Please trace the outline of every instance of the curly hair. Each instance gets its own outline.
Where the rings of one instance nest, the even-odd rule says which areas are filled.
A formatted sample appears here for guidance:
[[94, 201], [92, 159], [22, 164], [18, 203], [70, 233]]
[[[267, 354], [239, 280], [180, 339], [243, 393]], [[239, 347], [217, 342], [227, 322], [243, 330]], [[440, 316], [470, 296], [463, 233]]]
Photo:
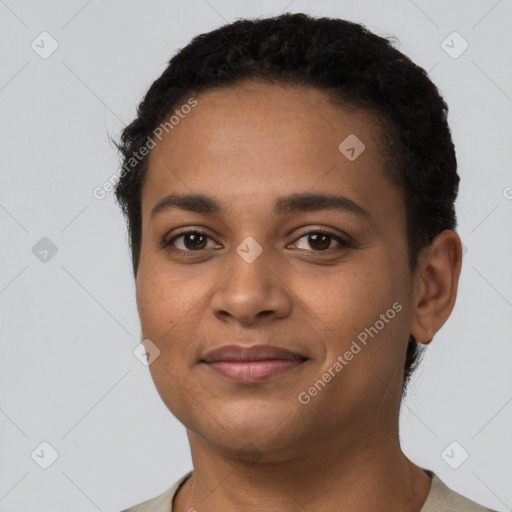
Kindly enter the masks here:
[[[263, 83], [311, 87], [324, 91], [333, 103], [349, 108], [363, 109], [375, 119], [383, 149], [383, 160], [386, 176], [402, 193], [406, 210], [409, 269], [415, 271], [420, 250], [429, 245], [440, 232], [456, 227], [455, 203], [459, 184], [455, 151], [447, 120], [448, 106], [426, 72], [395, 48], [396, 37], [379, 37], [361, 24], [334, 18], [317, 18], [301, 13], [287, 14], [261, 19], [242, 19], [195, 37], [169, 60], [167, 68], [152, 84], [137, 109], [137, 117], [122, 131], [119, 143], [115, 143], [122, 158], [122, 168], [115, 189], [115, 196], [127, 221], [134, 276], [136, 277], [141, 246], [141, 192], [147, 170], [148, 157], [133, 158], [171, 111], [188, 97], [216, 88], [232, 86], [251, 79]], [[403, 392], [419, 358], [416, 339], [410, 335], [405, 358]]]

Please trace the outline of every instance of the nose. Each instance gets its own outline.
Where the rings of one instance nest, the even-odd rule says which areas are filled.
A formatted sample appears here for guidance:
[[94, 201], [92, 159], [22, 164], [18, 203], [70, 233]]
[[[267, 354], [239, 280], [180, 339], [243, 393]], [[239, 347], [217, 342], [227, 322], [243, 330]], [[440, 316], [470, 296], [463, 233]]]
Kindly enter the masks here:
[[291, 292], [286, 284], [284, 275], [277, 268], [273, 268], [264, 250], [252, 263], [247, 261], [234, 251], [229, 264], [231, 269], [218, 285], [211, 297], [211, 307], [214, 313], [219, 319], [224, 321], [235, 320], [244, 325], [251, 325], [266, 320], [285, 318], [290, 314], [292, 307]]

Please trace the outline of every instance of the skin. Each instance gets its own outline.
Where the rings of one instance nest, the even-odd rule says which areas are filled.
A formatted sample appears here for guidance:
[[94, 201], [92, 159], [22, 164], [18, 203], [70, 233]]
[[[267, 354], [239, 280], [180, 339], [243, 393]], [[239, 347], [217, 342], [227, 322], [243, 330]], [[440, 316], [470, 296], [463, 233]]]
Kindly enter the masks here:
[[[428, 343], [445, 322], [454, 307], [462, 255], [460, 239], [454, 231], [444, 231], [421, 253], [415, 273], [408, 271], [405, 208], [402, 193], [387, 180], [382, 166], [383, 151], [378, 142], [376, 120], [367, 112], [335, 106], [323, 92], [311, 88], [270, 85], [247, 81], [238, 85], [206, 92], [196, 97], [198, 104], [151, 150], [147, 177], [142, 192], [142, 246], [135, 288], [143, 338], [152, 340], [161, 353], [150, 365], [151, 376], [165, 405], [186, 428], [195, 472], [177, 492], [173, 511], [225, 511], [370, 510], [411, 512], [420, 510], [430, 490], [431, 480], [424, 470], [407, 459], [399, 447], [398, 422], [406, 347], [410, 332], [421, 343]], [[305, 354], [310, 360], [294, 369], [255, 384], [233, 383], [199, 362], [207, 351], [231, 343], [246, 345], [270, 344]], [[369, 212], [368, 216], [332, 209], [275, 214], [273, 205], [279, 197], [298, 193], [333, 194], [351, 199]], [[311, 387], [346, 352], [359, 333], [374, 324], [396, 301], [403, 307], [308, 404], [299, 403], [297, 396]], [[219, 201], [222, 212], [208, 215], [172, 207], [151, 217], [154, 204], [169, 194], [205, 194]], [[363, 153], [351, 162], [337, 148], [349, 134], [355, 134], [366, 145]], [[264, 251], [249, 264], [235, 250], [250, 235]], [[178, 234], [187, 227], [208, 235], [196, 242]], [[317, 242], [311, 235], [326, 228], [333, 236]], [[333, 238], [339, 235], [352, 241], [348, 248]], [[166, 249], [159, 244], [172, 240]]]

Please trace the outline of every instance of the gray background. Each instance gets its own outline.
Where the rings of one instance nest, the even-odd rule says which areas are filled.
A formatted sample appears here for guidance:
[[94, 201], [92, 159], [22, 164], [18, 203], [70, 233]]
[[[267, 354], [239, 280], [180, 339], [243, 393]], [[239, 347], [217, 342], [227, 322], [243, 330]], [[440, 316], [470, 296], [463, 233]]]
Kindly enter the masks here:
[[[512, 508], [512, 387], [510, 373], [512, 354], [512, 191], [510, 118], [512, 113], [512, 4], [511, 0], [445, 1], [261, 1], [193, 0], [185, 2], [100, 0], [42, 1], [0, 0], [0, 121], [1, 161], [0, 218], [2, 231], [0, 257], [0, 511], [116, 511], [159, 494], [192, 467], [185, 432], [162, 404], [145, 366], [132, 354], [139, 341], [139, 328], [124, 221], [111, 194], [99, 201], [91, 192], [118, 172], [118, 156], [107, 140], [133, 118], [137, 103], [177, 49], [186, 45], [193, 36], [238, 18], [274, 15], [286, 11], [345, 18], [363, 23], [378, 34], [398, 36], [401, 50], [428, 71], [448, 103], [462, 181], [458, 203], [459, 232], [466, 248], [457, 304], [451, 318], [429, 346], [401, 411], [401, 436], [404, 452], [418, 464], [434, 470], [447, 485], [476, 501], [503, 512]], [[45, 31], [59, 44], [54, 53], [44, 59], [31, 46], [33, 41], [48, 52], [52, 44]], [[39, 466], [51, 455], [44, 440], [58, 452], [58, 458], [47, 470]], [[466, 450], [470, 456], [455, 470], [448, 464], [445, 449], [455, 441], [448, 451], [452, 465]], [[456, 59], [465, 42], [450, 34], [456, 30], [470, 46]], [[48, 238], [58, 251], [42, 256], [49, 245]]]

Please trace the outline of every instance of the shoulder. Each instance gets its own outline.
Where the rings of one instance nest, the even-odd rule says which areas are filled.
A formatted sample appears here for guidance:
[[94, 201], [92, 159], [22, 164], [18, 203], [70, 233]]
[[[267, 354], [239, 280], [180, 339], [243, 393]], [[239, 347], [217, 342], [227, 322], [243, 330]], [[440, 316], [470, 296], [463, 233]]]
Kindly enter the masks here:
[[172, 512], [172, 501], [178, 489], [192, 473], [192, 471], [183, 476], [173, 485], [157, 496], [149, 500], [140, 503], [134, 506], [124, 510], [121, 512]]
[[424, 505], [420, 512], [495, 512], [459, 494], [448, 487], [434, 474], [432, 477], [432, 483], [430, 492]]

